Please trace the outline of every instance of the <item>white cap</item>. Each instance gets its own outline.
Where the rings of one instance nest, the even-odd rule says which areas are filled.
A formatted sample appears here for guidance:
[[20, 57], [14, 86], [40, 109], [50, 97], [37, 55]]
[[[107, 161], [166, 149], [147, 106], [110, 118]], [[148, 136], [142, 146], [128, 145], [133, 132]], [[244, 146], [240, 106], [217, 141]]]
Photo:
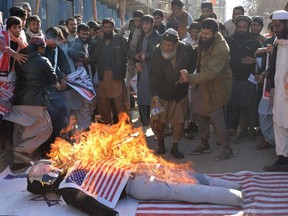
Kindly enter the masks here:
[[273, 12], [272, 16], [272, 20], [288, 20], [288, 12], [284, 10], [278, 10], [274, 12]]

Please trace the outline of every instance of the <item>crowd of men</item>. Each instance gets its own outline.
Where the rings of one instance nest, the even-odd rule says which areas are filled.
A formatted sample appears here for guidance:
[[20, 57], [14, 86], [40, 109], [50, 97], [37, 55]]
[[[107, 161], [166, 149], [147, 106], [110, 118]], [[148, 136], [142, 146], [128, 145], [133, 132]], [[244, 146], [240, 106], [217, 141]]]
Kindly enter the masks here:
[[[91, 122], [96, 121], [106, 124], [118, 123], [118, 113], [125, 112], [129, 115], [131, 107], [135, 106], [134, 98], [131, 94], [131, 81], [137, 74], [137, 106], [143, 127], [151, 126], [158, 144], [155, 154], [162, 155], [166, 153], [165, 142], [165, 131], [171, 127], [173, 142], [170, 154], [177, 159], [185, 158], [179, 149], [178, 142], [184, 137], [192, 140], [197, 130], [201, 141], [196, 148], [187, 153], [193, 155], [210, 153], [209, 134], [211, 124], [217, 135], [217, 144], [222, 145], [222, 150], [214, 160], [224, 160], [233, 157], [233, 153], [228, 136], [235, 136], [238, 143], [246, 139], [255, 140], [260, 133], [264, 140], [257, 146], [258, 150], [270, 148], [275, 145], [279, 159], [272, 165], [263, 167], [267, 171], [288, 171], [288, 79], [287, 66], [288, 12], [281, 10], [271, 13], [268, 34], [261, 35], [265, 21], [262, 16], [247, 17], [242, 6], [234, 7], [232, 18], [222, 23], [218, 22], [211, 2], [204, 2], [201, 6], [202, 15], [194, 21], [191, 15], [183, 9], [183, 0], [171, 0], [171, 14], [165, 16], [163, 11], [158, 9], [151, 14], [144, 15], [142, 11], [135, 11], [131, 20], [117, 30], [113, 18], [105, 18], [100, 22], [90, 21], [84, 24], [80, 15], [59, 22], [59, 27], [51, 27], [42, 32], [40, 17], [31, 14], [31, 7], [26, 3], [10, 8], [10, 15], [0, 33], [0, 107], [2, 146], [2, 152], [12, 150], [3, 145], [3, 140], [13, 139], [13, 164], [11, 168], [15, 170], [25, 167], [32, 161], [45, 155], [56, 138], [60, 136], [72, 143], [77, 141], [77, 136], [81, 131], [88, 130]], [[77, 91], [68, 85], [68, 77], [82, 69], [81, 76], [85, 77], [84, 82], [92, 85], [96, 92], [96, 97], [90, 100], [81, 96]]]

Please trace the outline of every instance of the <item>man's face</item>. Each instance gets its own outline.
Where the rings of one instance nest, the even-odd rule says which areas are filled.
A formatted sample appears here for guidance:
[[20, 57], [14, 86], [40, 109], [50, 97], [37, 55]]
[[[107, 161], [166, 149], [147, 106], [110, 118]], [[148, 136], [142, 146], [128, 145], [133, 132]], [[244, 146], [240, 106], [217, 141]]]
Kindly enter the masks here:
[[170, 59], [176, 55], [176, 50], [178, 43], [170, 42], [172, 41], [163, 40], [160, 47], [163, 58], [168, 59]]
[[61, 40], [62, 39], [58, 36], [55, 38], [46, 38], [46, 46], [52, 49], [56, 49], [56, 48], [59, 44]]
[[199, 36], [200, 30], [198, 29], [191, 29], [190, 31], [190, 35], [193, 40], [196, 41], [197, 41]]
[[251, 29], [252, 34], [256, 35], [260, 34], [261, 30], [262, 32], [263, 26], [257, 22], [252, 22]]
[[142, 25], [142, 18], [138, 17], [134, 17], [133, 20], [134, 20], [135, 28], [140, 29]]
[[232, 16], [232, 20], [234, 20], [236, 16], [240, 15], [244, 15], [242, 14], [242, 10], [240, 9], [234, 9], [233, 12]]
[[111, 34], [112, 32], [113, 34], [114, 28], [114, 27], [112, 23], [105, 23], [103, 26], [103, 32], [104, 36], [107, 35]]
[[100, 29], [96, 30], [95, 33], [95, 37], [99, 39], [102, 38], [103, 38], [103, 31], [101, 27]]
[[9, 29], [14, 36], [18, 38], [20, 35], [20, 33], [22, 29], [22, 25], [11, 25], [10, 29]]
[[236, 32], [241, 35], [242, 33], [242, 35], [249, 32], [249, 26], [248, 22], [244, 21], [245, 20], [240, 20], [236, 25]]
[[69, 20], [67, 26], [69, 33], [74, 34], [76, 33], [77, 29], [77, 24], [75, 19], [73, 20]]
[[160, 26], [162, 24], [163, 20], [163, 18], [161, 16], [157, 15], [152, 17], [154, 17], [154, 25], [156, 26]]
[[79, 37], [81, 41], [82, 39], [82, 42], [87, 43], [89, 38], [89, 30], [85, 31], [81, 30], [80, 31], [78, 34], [78, 38]]
[[210, 47], [213, 42], [215, 39], [215, 33], [211, 30], [213, 29], [201, 29], [200, 34], [200, 38], [198, 42], [200, 44], [198, 45], [204, 48], [204, 49]]
[[41, 23], [38, 21], [33, 21], [35, 20], [31, 21], [28, 27], [30, 31], [34, 33], [38, 33], [40, 31], [41, 27]]
[[276, 34], [277, 38], [282, 39], [287, 39], [288, 37], [287, 38], [288, 30], [288, 25], [287, 23], [288, 21], [286, 21], [286, 24], [282, 22], [279, 20], [272, 20], [273, 32]]
[[44, 45], [39, 47], [38, 48], [38, 52], [40, 55], [44, 55], [45, 54], [45, 50], [46, 46]]
[[201, 10], [203, 18], [205, 19], [210, 17], [211, 15], [212, 17], [213, 11], [209, 8], [202, 8]]
[[171, 9], [172, 9], [172, 14], [176, 17], [180, 17], [183, 11], [183, 7], [181, 7], [173, 5]]
[[144, 33], [145, 34], [150, 33], [153, 29], [153, 24], [151, 22], [143, 21], [142, 24], [142, 29]]
[[95, 31], [92, 27], [89, 32], [89, 36], [90, 38], [94, 38], [95, 36]]

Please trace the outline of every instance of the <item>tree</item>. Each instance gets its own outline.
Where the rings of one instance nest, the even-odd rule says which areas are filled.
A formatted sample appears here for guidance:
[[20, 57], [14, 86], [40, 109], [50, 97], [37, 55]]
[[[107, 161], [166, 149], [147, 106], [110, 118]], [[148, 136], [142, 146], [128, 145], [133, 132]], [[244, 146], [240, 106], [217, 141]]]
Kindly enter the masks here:
[[287, 0], [244, 0], [244, 6], [247, 12], [250, 16], [257, 15], [265, 17], [263, 18], [268, 18], [270, 14], [276, 10], [280, 10], [280, 9], [284, 10], [287, 2]]

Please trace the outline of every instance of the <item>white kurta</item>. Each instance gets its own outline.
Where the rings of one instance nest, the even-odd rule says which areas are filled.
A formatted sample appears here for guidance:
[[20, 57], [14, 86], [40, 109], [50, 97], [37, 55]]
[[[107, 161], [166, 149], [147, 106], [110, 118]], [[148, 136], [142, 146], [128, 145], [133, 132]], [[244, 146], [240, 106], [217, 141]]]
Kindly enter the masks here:
[[276, 151], [277, 155], [282, 155], [288, 158], [288, 90], [284, 86], [285, 79], [288, 74], [288, 40], [277, 40], [278, 46], [276, 63], [275, 82], [275, 91], [273, 107], [273, 117], [275, 136], [276, 147]]
[[284, 82], [285, 78], [288, 74], [288, 40], [279, 40], [277, 39], [278, 46], [276, 63], [275, 82], [275, 94], [273, 108], [273, 114], [274, 118], [273, 119], [278, 125], [279, 126], [288, 129], [288, 91], [284, 86]]

